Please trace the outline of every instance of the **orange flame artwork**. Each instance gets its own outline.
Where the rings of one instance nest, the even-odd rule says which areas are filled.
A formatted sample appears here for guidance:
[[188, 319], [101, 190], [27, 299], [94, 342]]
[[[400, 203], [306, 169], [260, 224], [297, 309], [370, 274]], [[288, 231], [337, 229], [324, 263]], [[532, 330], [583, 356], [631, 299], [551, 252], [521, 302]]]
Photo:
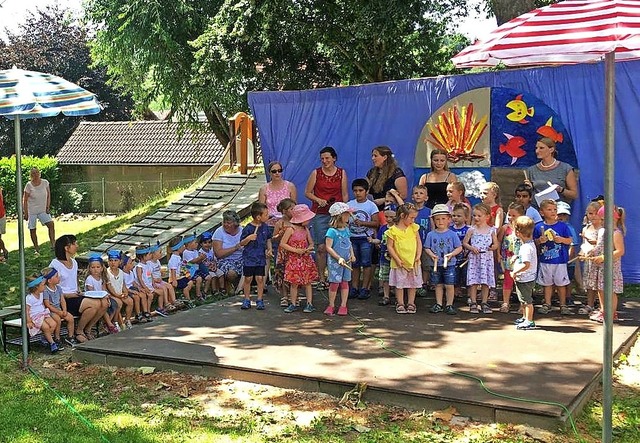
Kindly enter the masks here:
[[486, 154], [479, 154], [474, 152], [477, 143], [487, 127], [488, 115], [484, 115], [478, 122], [473, 109], [473, 103], [469, 103], [468, 106], [459, 107], [457, 103], [437, 117], [437, 122], [435, 126], [431, 123], [428, 124], [429, 135], [426, 139], [426, 141], [448, 152], [448, 160], [454, 163], [465, 160], [485, 159]]

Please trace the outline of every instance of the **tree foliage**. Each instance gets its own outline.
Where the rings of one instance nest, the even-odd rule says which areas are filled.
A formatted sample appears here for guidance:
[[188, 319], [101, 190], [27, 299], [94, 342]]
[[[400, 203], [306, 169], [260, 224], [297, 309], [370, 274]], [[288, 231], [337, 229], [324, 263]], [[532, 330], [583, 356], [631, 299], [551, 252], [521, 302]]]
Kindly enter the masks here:
[[561, 0], [486, 0], [486, 2], [483, 6], [485, 11], [490, 15], [495, 15], [498, 26], [499, 26], [517, 17], [534, 9], [550, 5], [556, 3]]
[[[15, 65], [22, 69], [44, 72], [60, 76], [85, 88], [96, 94], [104, 109], [100, 114], [85, 118], [94, 121], [126, 120], [130, 118], [133, 105], [132, 98], [107, 85], [105, 68], [91, 67], [91, 61], [87, 33], [80, 25], [69, 18], [67, 12], [57, 6], [50, 6], [30, 14], [15, 32], [7, 31], [7, 42], [0, 41], [0, 69], [8, 69]], [[58, 116], [54, 118], [28, 120], [22, 121], [22, 136], [24, 153], [34, 155], [55, 155], [79, 124], [80, 118]], [[14, 134], [12, 121], [2, 118], [0, 122], [0, 154], [11, 155], [14, 151]]]
[[226, 117], [240, 110], [247, 110], [246, 92], [252, 90], [304, 89], [443, 74], [453, 71], [448, 59], [467, 43], [464, 38], [449, 31], [455, 18], [465, 14], [466, 0], [460, 0], [254, 0], [188, 1], [184, 0], [89, 0], [85, 6], [88, 16], [98, 27], [92, 54], [99, 63], [107, 66], [115, 82], [131, 91], [143, 106], [160, 96], [166, 97], [173, 111], [184, 120], [194, 119], [198, 111], [203, 110], [221, 142], [225, 143]]

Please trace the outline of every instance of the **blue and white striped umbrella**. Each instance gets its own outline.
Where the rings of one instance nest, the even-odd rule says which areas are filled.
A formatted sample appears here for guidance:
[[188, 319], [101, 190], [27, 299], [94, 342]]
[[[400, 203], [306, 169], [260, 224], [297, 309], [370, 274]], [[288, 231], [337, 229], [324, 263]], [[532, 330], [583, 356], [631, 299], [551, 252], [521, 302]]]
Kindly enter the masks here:
[[0, 114], [13, 120], [17, 115], [21, 119], [30, 118], [51, 117], [62, 113], [68, 116], [80, 116], [96, 114], [102, 110], [94, 94], [60, 77], [49, 74], [14, 68], [0, 71]]
[[[8, 70], [0, 70], [0, 115], [13, 120], [15, 129], [16, 185], [16, 202], [22, 202], [21, 146], [20, 121], [24, 119], [47, 117], [52, 117], [62, 113], [67, 116], [80, 116], [98, 114], [102, 109], [94, 94], [72, 83], [54, 75], [18, 69], [14, 67]], [[24, 305], [26, 293], [26, 275], [24, 249], [24, 228], [22, 221], [18, 226], [18, 234], [21, 287], [21, 303], [23, 365], [25, 368], [28, 361], [28, 337], [26, 325], [26, 311]], [[17, 217], [19, 221], [23, 220], [23, 207], [18, 203]]]

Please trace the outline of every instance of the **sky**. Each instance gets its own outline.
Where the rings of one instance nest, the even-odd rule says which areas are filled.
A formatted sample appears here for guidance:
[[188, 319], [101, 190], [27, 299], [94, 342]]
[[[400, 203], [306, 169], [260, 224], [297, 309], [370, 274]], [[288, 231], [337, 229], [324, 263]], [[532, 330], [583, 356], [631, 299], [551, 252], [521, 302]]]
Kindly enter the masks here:
[[[29, 11], [35, 11], [38, 6], [43, 7], [49, 4], [58, 4], [64, 8], [69, 8], [75, 10], [81, 10], [81, 4], [82, 0], [0, 0], [0, 39], [5, 37], [4, 29], [5, 27], [15, 30], [18, 24], [23, 22]], [[495, 18], [487, 19], [483, 17], [478, 17], [475, 13], [461, 23], [459, 31], [466, 35], [472, 40], [486, 36], [490, 31], [496, 27], [496, 23]], [[468, 3], [472, 6], [484, 0], [468, 0]]]

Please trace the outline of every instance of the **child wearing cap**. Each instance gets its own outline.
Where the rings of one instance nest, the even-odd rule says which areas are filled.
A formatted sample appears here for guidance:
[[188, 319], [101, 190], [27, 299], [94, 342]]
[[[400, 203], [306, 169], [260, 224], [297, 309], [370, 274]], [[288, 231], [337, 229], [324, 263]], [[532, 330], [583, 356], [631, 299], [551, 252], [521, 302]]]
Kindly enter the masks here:
[[60, 322], [58, 318], [51, 317], [49, 310], [45, 306], [43, 302], [43, 293], [45, 286], [45, 279], [41, 274], [37, 273], [27, 278], [27, 288], [29, 293], [26, 297], [25, 302], [26, 317], [27, 321], [26, 325], [31, 336], [35, 336], [41, 332], [49, 345], [52, 354], [64, 349], [54, 341], [52, 334], [59, 326]]
[[[162, 298], [163, 292], [154, 288], [153, 286], [152, 269], [149, 263], [152, 254], [149, 246], [142, 246], [142, 245], [136, 248], [136, 255], [137, 263], [134, 269], [134, 273], [136, 281], [136, 286], [139, 288], [140, 296], [146, 298], [146, 306], [147, 310], [142, 313], [147, 322], [151, 322], [152, 320], [150, 311], [153, 301], [155, 295], [158, 295], [158, 308], [161, 309], [164, 307], [164, 299]], [[155, 310], [162, 316], [163, 315], [162, 311]]]
[[169, 257], [168, 264], [169, 276], [168, 281], [174, 289], [182, 291], [183, 298], [191, 301], [190, 291], [196, 283], [186, 274], [185, 263], [182, 257], [185, 248], [183, 240], [180, 236], [176, 236], [169, 241], [167, 247], [167, 254]]
[[182, 253], [182, 258], [187, 266], [195, 265], [196, 272], [192, 273], [191, 277], [195, 284], [195, 291], [196, 299], [200, 301], [204, 301], [204, 297], [202, 291], [202, 284], [204, 280], [206, 285], [206, 280], [210, 279], [208, 271], [202, 270], [200, 266], [206, 258], [206, 256], [198, 251], [198, 237], [195, 232], [191, 235], [183, 237], [184, 249]]
[[380, 227], [375, 238], [371, 238], [369, 241], [379, 249], [378, 255], [379, 259], [378, 281], [382, 284], [383, 295], [378, 304], [381, 306], [386, 306], [390, 304], [390, 296], [391, 288], [389, 284], [390, 262], [387, 247], [387, 230], [394, 225], [395, 211], [385, 209], [381, 214], [382, 214]]
[[212, 246], [212, 232], [206, 231], [201, 234], [199, 244], [199, 254], [205, 257], [199, 269], [209, 277], [205, 277], [205, 286], [203, 291], [205, 294], [220, 295], [225, 290], [224, 274], [219, 268], [218, 270], [217, 261]]
[[314, 312], [312, 282], [318, 280], [317, 268], [311, 256], [314, 249], [313, 239], [308, 227], [309, 223], [315, 215], [305, 204], [299, 204], [294, 206], [291, 212], [290, 226], [286, 226], [279, 246], [286, 251], [287, 255], [285, 264], [284, 279], [290, 286], [290, 303], [284, 312], [291, 313], [297, 310], [298, 286], [304, 286], [306, 295], [306, 305], [302, 312], [309, 313]]
[[169, 312], [175, 311], [176, 307], [174, 305], [176, 299], [174, 287], [162, 279], [162, 266], [159, 259], [162, 257], [162, 253], [159, 242], [157, 244], [150, 247], [151, 258], [148, 262], [151, 272], [153, 288], [162, 292], [162, 297], [165, 301], [165, 305], [162, 309], [162, 314]]
[[443, 311], [443, 300], [444, 292], [446, 292], [446, 303], [444, 310], [445, 314], [454, 315], [456, 311], [453, 305], [455, 290], [457, 255], [462, 252], [461, 242], [457, 234], [449, 229], [451, 222], [451, 215], [446, 204], [439, 204], [434, 206], [431, 215], [435, 229], [427, 234], [424, 247], [426, 253], [435, 265], [431, 275], [431, 282], [435, 287], [436, 302], [430, 309], [430, 313], [438, 313]]
[[267, 206], [259, 202], [254, 202], [251, 206], [251, 212], [252, 220], [243, 228], [240, 240], [240, 244], [243, 248], [242, 252], [244, 285], [243, 284], [244, 299], [241, 308], [245, 310], [251, 307], [250, 291], [252, 282], [255, 278], [257, 289], [257, 293], [256, 310], [265, 310], [264, 300], [263, 300], [265, 281], [265, 270], [267, 262], [267, 258], [272, 256], [271, 231], [265, 223], [269, 217]]
[[569, 204], [563, 201], [557, 201], [557, 215], [558, 219], [566, 224], [571, 234], [572, 241], [568, 249], [569, 259], [567, 269], [570, 282], [570, 285], [567, 292], [567, 305], [573, 305], [573, 302], [571, 294], [571, 289], [572, 285], [578, 291], [582, 283], [582, 275], [579, 266], [576, 266], [576, 262], [574, 259], [578, 255], [579, 246], [581, 242], [577, 232], [571, 224], [569, 219], [571, 215], [571, 208]]
[[348, 224], [351, 216], [351, 210], [347, 204], [342, 202], [337, 202], [332, 204], [328, 211], [331, 217], [325, 239], [325, 246], [328, 254], [327, 263], [329, 286], [329, 304], [323, 314], [331, 316], [336, 315], [335, 308], [335, 304], [338, 288], [340, 288], [341, 296], [341, 303], [338, 309], [337, 314], [345, 317], [348, 313], [347, 303], [349, 292], [349, 283], [352, 279], [350, 262], [352, 264], [356, 260], [350, 238], [350, 232], [348, 228]]
[[[132, 329], [132, 325], [130, 320], [133, 312], [133, 299], [129, 297], [129, 293], [124, 281], [124, 272], [120, 270], [121, 258], [121, 252], [116, 250], [110, 250], [107, 252], [108, 260], [107, 275], [108, 279], [106, 285], [106, 287], [112, 297], [118, 301], [118, 308], [115, 315], [116, 325], [122, 325], [122, 328]], [[123, 305], [125, 308], [125, 316], [123, 319], [121, 309]]]
[[79, 343], [87, 341], [86, 337], [82, 336], [75, 337], [75, 322], [72, 314], [67, 311], [65, 298], [62, 295], [62, 289], [59, 285], [60, 277], [57, 271], [54, 268], [49, 267], [42, 269], [41, 273], [44, 278], [45, 286], [43, 292], [43, 302], [45, 307], [50, 310], [50, 314], [57, 322], [57, 326], [53, 333], [55, 341], [59, 343], [61, 339], [60, 332], [60, 326], [63, 320], [67, 323], [67, 336], [64, 341], [71, 346], [75, 346]]
[[120, 311], [122, 304], [121, 300], [108, 295], [107, 286], [108, 278], [104, 264], [100, 255], [90, 255], [88, 258], [87, 276], [84, 284], [85, 291], [104, 291], [109, 302], [108, 308], [102, 318], [106, 326], [109, 333], [114, 334], [119, 332], [119, 329], [114, 325], [113, 320], [116, 316], [116, 313]]

